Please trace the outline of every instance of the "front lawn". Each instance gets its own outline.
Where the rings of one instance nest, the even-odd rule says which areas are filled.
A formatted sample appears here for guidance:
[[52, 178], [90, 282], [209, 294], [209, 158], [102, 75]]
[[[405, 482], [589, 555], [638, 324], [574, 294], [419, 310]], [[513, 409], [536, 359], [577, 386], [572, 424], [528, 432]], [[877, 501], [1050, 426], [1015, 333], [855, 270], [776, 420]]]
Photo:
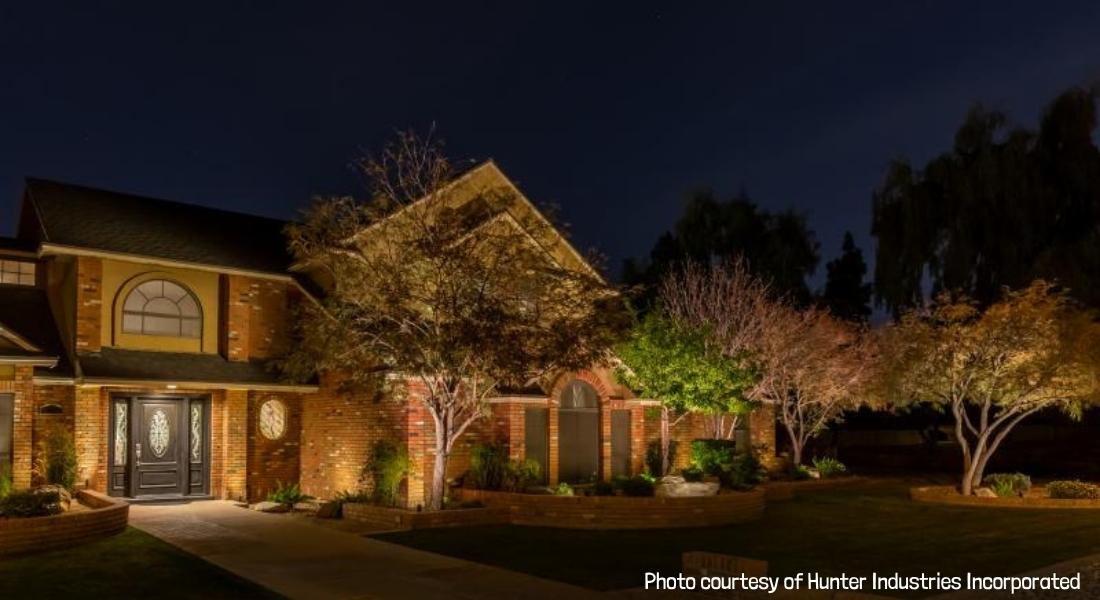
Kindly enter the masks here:
[[789, 502], [770, 503], [762, 520], [748, 524], [700, 529], [629, 531], [587, 531], [511, 526], [496, 526], [411, 531], [378, 535], [378, 539], [598, 589], [617, 589], [641, 586], [644, 571], [679, 572], [682, 551], [706, 550], [770, 561], [769, 574], [785, 575], [803, 571], [849, 575], [942, 573], [948, 575], [1012, 575], [1083, 555], [1100, 552], [1100, 511], [1075, 510], [978, 509], [920, 504], [908, 500], [906, 485], [887, 482], [870, 482], [831, 490], [806, 493]]
[[69, 599], [75, 598], [240, 599], [274, 599], [282, 597], [132, 527], [117, 536], [69, 549], [0, 560], [0, 598]]

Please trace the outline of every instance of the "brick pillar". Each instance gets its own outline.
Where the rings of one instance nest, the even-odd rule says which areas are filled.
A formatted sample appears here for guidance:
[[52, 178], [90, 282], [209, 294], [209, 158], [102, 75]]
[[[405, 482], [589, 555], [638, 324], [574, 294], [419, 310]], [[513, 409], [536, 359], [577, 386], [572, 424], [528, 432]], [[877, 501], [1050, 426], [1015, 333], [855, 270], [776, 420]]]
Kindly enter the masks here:
[[611, 423], [611, 415], [612, 405], [610, 400], [601, 396], [599, 400], [599, 442], [600, 454], [598, 467], [601, 479], [605, 481], [610, 481], [612, 476], [611, 470], [612, 464]]
[[224, 349], [225, 357], [231, 361], [247, 361], [250, 357], [249, 351], [251, 327], [251, 313], [259, 292], [259, 285], [250, 278], [237, 275], [226, 275], [223, 280], [225, 288], [225, 304], [222, 308], [225, 315], [226, 323], [224, 330]]
[[102, 280], [102, 261], [97, 258], [78, 256], [76, 265], [77, 277], [75, 329], [75, 344], [77, 352], [98, 352], [101, 348], [102, 330], [101, 326], [103, 305], [101, 284]]
[[83, 386], [76, 389], [74, 404], [74, 438], [77, 454], [77, 485], [85, 485], [91, 489], [106, 493], [106, 457], [108, 437], [108, 423], [107, 396], [99, 386]]
[[222, 463], [224, 471], [222, 497], [235, 500], [241, 499], [254, 500], [247, 497], [247, 453], [248, 413], [248, 394], [246, 390], [226, 390], [223, 405], [223, 414], [224, 442], [222, 446], [223, 458]]
[[525, 405], [516, 403], [505, 405], [508, 417], [508, 440], [509, 454], [511, 459], [522, 461], [526, 458], [525, 451], [525, 442], [526, 438], [525, 429]]
[[748, 425], [751, 446], [759, 453], [759, 457], [763, 465], [770, 470], [776, 470], [781, 466], [780, 461], [776, 454], [776, 414], [775, 407], [770, 404], [766, 404], [750, 413]]
[[15, 375], [10, 388], [13, 398], [12, 464], [11, 478], [14, 488], [27, 488], [32, 484], [33, 428], [35, 405], [35, 391], [33, 385], [33, 366], [16, 366]]
[[406, 404], [406, 445], [410, 465], [410, 469], [406, 482], [406, 508], [412, 508], [427, 505], [431, 479], [434, 471], [434, 458], [435, 432], [433, 419], [416, 395], [423, 392], [416, 384], [406, 383], [407, 392], [403, 400]]
[[550, 486], [556, 486], [559, 482], [559, 420], [558, 409], [559, 403], [558, 394], [554, 393], [549, 400], [548, 405], [548, 468], [547, 481]]
[[645, 432], [645, 408], [642, 406], [634, 406], [630, 408], [631, 416], [631, 474], [637, 474], [641, 473], [645, 470], [644, 458], [647, 442]]

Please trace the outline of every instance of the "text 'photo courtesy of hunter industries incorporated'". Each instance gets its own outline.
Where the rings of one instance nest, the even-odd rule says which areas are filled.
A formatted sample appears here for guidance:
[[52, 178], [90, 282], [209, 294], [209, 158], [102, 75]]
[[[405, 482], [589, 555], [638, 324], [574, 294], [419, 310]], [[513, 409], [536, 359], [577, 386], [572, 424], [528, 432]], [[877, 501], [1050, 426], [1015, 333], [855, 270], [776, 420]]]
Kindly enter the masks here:
[[900, 573], [873, 573], [867, 576], [827, 575], [814, 572], [804, 572], [783, 576], [720, 573], [703, 571], [690, 574], [678, 573], [646, 572], [643, 577], [643, 589], [648, 591], [679, 592], [692, 592], [702, 596], [755, 598], [759, 596], [868, 599], [878, 597], [917, 596], [922, 597], [946, 594], [943, 598], [980, 598], [1006, 596], [1033, 598], [1094, 597], [1095, 590], [1082, 592], [1082, 574], [1078, 572], [1055, 573], [1017, 576], [993, 576], [970, 573], [962, 575], [946, 575], [939, 573], [904, 574]]

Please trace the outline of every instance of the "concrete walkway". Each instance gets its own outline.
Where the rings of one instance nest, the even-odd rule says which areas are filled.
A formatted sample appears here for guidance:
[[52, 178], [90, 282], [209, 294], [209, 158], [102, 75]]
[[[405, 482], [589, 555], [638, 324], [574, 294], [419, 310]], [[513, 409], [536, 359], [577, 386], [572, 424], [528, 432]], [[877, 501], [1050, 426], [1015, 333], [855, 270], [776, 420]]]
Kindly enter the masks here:
[[370, 539], [286, 516], [253, 512], [224, 501], [205, 501], [186, 504], [156, 505], [131, 505], [131, 525], [280, 594], [296, 599], [403, 598], [447, 598], [586, 599], [601, 596], [596, 592], [527, 575]]

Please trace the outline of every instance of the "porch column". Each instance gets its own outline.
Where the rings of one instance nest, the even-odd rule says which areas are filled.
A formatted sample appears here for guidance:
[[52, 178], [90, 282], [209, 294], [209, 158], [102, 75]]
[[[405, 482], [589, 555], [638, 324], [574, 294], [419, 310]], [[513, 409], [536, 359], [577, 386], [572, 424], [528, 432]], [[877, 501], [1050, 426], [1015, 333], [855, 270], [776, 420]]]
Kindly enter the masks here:
[[221, 447], [223, 458], [221, 462], [224, 473], [222, 480], [223, 489], [218, 495], [225, 499], [244, 500], [260, 500], [247, 498], [247, 454], [248, 418], [248, 392], [244, 390], [225, 390], [222, 411], [223, 437], [224, 441]]
[[14, 366], [14, 380], [4, 382], [5, 391], [11, 391], [12, 398], [11, 480], [15, 488], [26, 488], [31, 486], [33, 462], [33, 425], [35, 406], [35, 397], [32, 379], [33, 375], [33, 366]]
[[74, 439], [77, 455], [77, 484], [99, 492], [106, 493], [107, 476], [106, 471], [108, 436], [108, 426], [107, 395], [100, 386], [80, 386], [75, 390], [74, 409]]
[[775, 407], [770, 404], [765, 404], [750, 413], [748, 425], [751, 446], [758, 452], [761, 463], [769, 470], [773, 471], [781, 467], [780, 462], [776, 454], [776, 414]]

